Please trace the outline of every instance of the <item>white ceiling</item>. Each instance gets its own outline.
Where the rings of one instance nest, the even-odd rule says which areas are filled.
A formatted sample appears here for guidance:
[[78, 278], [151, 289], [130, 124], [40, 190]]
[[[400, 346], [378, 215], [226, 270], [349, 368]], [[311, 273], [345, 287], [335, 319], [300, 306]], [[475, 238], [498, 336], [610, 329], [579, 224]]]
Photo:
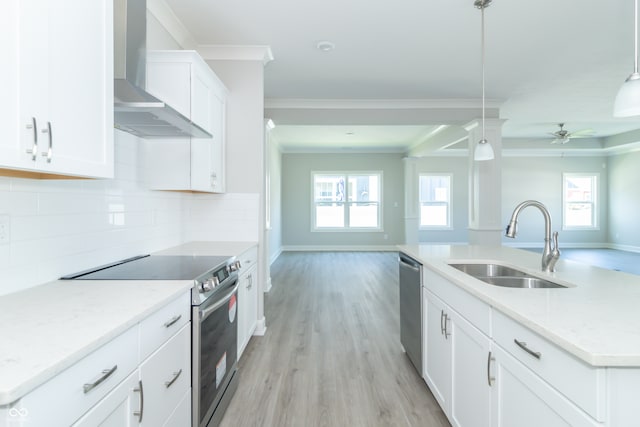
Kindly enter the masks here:
[[[301, 100], [373, 100], [377, 101], [444, 100], [478, 107], [481, 90], [480, 25], [481, 12], [473, 6], [473, 0], [352, 0], [348, 1], [328, 0], [165, 0], [199, 45], [269, 45], [276, 58], [265, 67], [265, 104]], [[613, 102], [618, 88], [633, 69], [633, 1], [536, 0], [532, 1], [495, 0], [486, 11], [486, 96], [500, 105], [499, 117], [506, 120], [503, 130], [503, 138], [534, 139], [546, 138], [563, 121], [567, 130], [593, 129], [596, 139], [640, 128], [639, 118], [616, 119], [612, 117]], [[297, 145], [346, 147], [355, 142], [377, 146], [382, 150], [412, 145], [439, 124], [446, 124], [438, 114], [426, 114], [422, 122], [401, 123], [376, 116], [376, 123], [351, 123], [362, 126], [350, 137], [345, 136], [350, 124], [344, 118], [333, 126], [324, 118], [322, 123], [296, 123], [296, 114], [287, 116], [287, 110], [281, 111], [275, 135], [279, 142], [292, 147]], [[335, 43], [335, 50], [326, 53], [315, 48], [321, 39]]]

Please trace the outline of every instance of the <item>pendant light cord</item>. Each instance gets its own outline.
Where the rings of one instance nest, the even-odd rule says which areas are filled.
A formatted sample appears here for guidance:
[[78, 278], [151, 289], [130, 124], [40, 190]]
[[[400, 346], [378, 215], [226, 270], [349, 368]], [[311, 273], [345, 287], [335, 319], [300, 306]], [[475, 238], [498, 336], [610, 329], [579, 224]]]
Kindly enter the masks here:
[[635, 14], [634, 24], [634, 74], [638, 74], [638, 0], [635, 0], [635, 6], [634, 10]]
[[[486, 140], [485, 131], [485, 31], [484, 10], [486, 6], [482, 5], [481, 10], [481, 52], [482, 74], [482, 141]], [[637, 58], [636, 60], [636, 68], [637, 66]], [[637, 5], [637, 0], [636, 1], [636, 7]]]

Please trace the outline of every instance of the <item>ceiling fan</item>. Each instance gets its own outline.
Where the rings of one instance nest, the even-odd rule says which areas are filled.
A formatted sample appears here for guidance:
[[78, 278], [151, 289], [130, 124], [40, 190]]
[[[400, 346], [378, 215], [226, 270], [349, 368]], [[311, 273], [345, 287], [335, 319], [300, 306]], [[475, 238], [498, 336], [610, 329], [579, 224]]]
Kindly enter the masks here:
[[585, 129], [578, 131], [574, 132], [570, 132], [564, 129], [564, 123], [558, 123], [559, 130], [555, 132], [549, 134], [556, 138], [550, 143], [555, 144], [559, 143], [564, 144], [570, 141], [570, 139], [577, 138], [585, 138], [590, 136], [595, 132], [591, 129]]

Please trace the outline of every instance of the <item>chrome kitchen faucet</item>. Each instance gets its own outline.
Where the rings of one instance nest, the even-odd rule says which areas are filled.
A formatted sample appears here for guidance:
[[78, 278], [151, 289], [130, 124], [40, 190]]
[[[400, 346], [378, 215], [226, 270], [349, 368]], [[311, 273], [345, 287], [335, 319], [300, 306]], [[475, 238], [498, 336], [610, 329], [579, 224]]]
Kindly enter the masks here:
[[553, 233], [553, 246], [552, 248], [551, 235], [551, 217], [549, 212], [545, 205], [535, 200], [528, 200], [519, 204], [514, 210], [506, 230], [505, 236], [511, 238], [515, 238], [517, 231], [517, 218], [521, 210], [529, 206], [536, 206], [542, 213], [545, 220], [545, 230], [544, 249], [543, 249], [541, 265], [544, 272], [555, 272], [555, 265], [560, 256], [560, 251], [558, 245], [558, 233], [557, 231]]

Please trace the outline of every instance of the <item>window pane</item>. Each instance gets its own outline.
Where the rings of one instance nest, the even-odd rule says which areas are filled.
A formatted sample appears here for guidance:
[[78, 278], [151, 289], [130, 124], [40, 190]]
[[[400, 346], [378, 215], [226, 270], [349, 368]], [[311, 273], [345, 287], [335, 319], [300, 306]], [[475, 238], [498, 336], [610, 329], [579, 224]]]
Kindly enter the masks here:
[[379, 176], [375, 175], [349, 175], [349, 201], [360, 202], [376, 201], [376, 202], [380, 201]]
[[378, 218], [378, 203], [368, 203], [351, 203], [349, 207], [349, 226], [354, 228], [361, 227], [377, 227], [379, 223]]
[[438, 226], [448, 226], [448, 211], [446, 205], [422, 205], [420, 209], [420, 221], [421, 225]]
[[314, 175], [314, 201], [345, 201], [345, 180], [343, 175]]
[[592, 201], [593, 177], [567, 177], [565, 184], [565, 199], [567, 202], [580, 201]]
[[593, 217], [592, 204], [588, 203], [567, 203], [565, 218], [566, 224], [573, 226], [591, 226]]
[[420, 226], [427, 227], [450, 227], [450, 186], [451, 176], [420, 175], [419, 180], [420, 223]]
[[339, 228], [344, 227], [344, 203], [318, 203], [316, 206], [315, 218], [316, 222], [315, 226], [319, 228]]

